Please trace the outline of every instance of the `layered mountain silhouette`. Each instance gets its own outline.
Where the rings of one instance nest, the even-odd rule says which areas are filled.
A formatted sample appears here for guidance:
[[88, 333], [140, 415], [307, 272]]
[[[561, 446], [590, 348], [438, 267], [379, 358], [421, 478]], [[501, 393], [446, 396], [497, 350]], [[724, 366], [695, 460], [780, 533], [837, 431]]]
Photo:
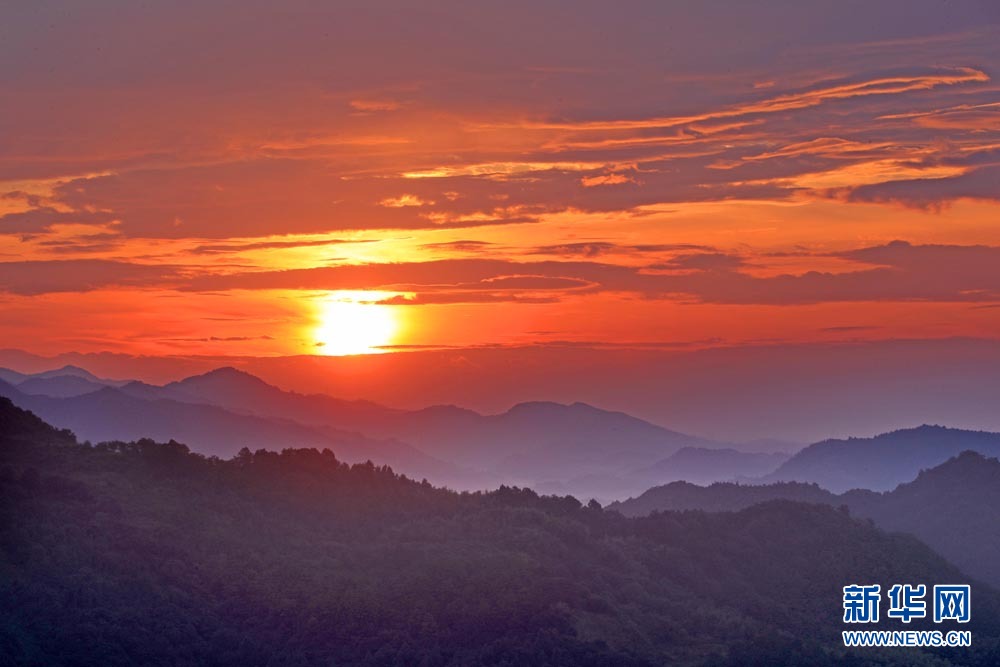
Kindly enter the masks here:
[[641, 516], [657, 511], [701, 510], [711, 512], [743, 510], [754, 505], [779, 499], [846, 507], [854, 514], [872, 519], [882, 529], [909, 533], [919, 538], [972, 576], [1000, 587], [1000, 488], [1000, 461], [968, 450], [932, 469], [921, 471], [913, 481], [897, 486], [891, 493], [856, 490], [837, 495], [814, 484], [784, 482], [766, 485], [749, 485], [718, 483], [705, 487], [683, 482], [677, 482], [651, 489], [638, 497], [610, 505], [610, 509], [628, 516]]
[[21, 382], [17, 383], [17, 390], [25, 394], [49, 396], [59, 398], [67, 398], [95, 392], [109, 386], [74, 374], [48, 377], [30, 377]]
[[669, 481], [683, 480], [697, 484], [711, 483], [720, 480], [735, 480], [739, 478], [755, 478], [772, 472], [789, 459], [789, 455], [782, 453], [745, 452], [730, 448], [684, 447], [665, 459], [646, 469], [637, 473], [647, 479]]
[[[850, 582], [964, 582], [964, 574], [912, 537], [884, 532], [835, 508], [784, 501], [768, 502], [733, 513], [663, 513], [632, 519], [575, 500], [507, 487], [488, 493], [455, 493], [397, 476], [390, 468], [341, 462], [334, 453], [308, 449], [243, 452], [229, 460], [205, 458], [181, 444], [144, 441], [87, 446], [0, 398], [0, 615], [0, 664], [80, 665], [80, 661], [111, 667], [136, 664], [289, 665], [664, 665], [835, 665], [899, 667], [915, 664], [993, 666], [1000, 643], [1000, 596], [987, 586], [975, 586], [971, 649], [845, 652], [840, 640], [842, 586]], [[905, 626], [887, 617], [878, 629], [940, 629], [925, 618]]]
[[10, 369], [0, 368], [0, 381], [16, 386], [21, 393], [32, 395], [40, 395], [63, 398], [77, 396], [97, 391], [105, 387], [119, 387], [129, 382], [98, 377], [86, 369], [73, 365], [66, 365], [58, 368], [31, 374], [21, 373]]
[[[419, 410], [399, 410], [364, 401], [354, 401], [282, 390], [238, 369], [226, 367], [161, 386], [134, 381], [79, 394], [80, 382], [104, 382], [75, 373], [67, 375], [22, 376], [17, 384], [0, 391], [61, 426], [71, 428], [89, 440], [134, 439], [145, 434], [155, 438], [181, 440], [201, 452], [227, 456], [245, 445], [252, 449], [268, 442], [284, 442], [288, 446], [330, 446], [336, 442], [347, 460], [369, 459], [458, 488], [480, 488], [505, 482], [607, 497], [624, 497], [658, 483], [690, 474], [701, 480], [727, 479], [761, 473], [761, 459], [738, 452], [711, 453], [713, 442], [672, 431], [619, 412], [606, 411], [581, 403], [566, 405], [548, 402], [522, 403], [499, 415], [484, 415], [454, 406], [434, 406]], [[671, 473], [669, 457], [683, 451], [674, 462], [683, 472]], [[448, 462], [452, 469], [435, 469], [430, 463]]]
[[146, 436], [183, 441], [200, 452], [228, 457], [244, 446], [254, 449], [271, 445], [331, 447], [349, 461], [374, 460], [412, 476], [461, 489], [487, 488], [502, 483], [529, 486], [545, 492], [611, 499], [635, 496], [649, 488], [677, 480], [706, 484], [718, 481], [798, 481], [817, 484], [836, 493], [855, 488], [888, 490], [966, 449], [994, 456], [1000, 453], [1000, 435], [932, 426], [901, 430], [870, 438], [828, 440], [808, 446], [793, 456], [739, 450], [728, 445], [673, 431], [620, 412], [607, 411], [582, 403], [528, 402], [499, 414], [485, 415], [455, 406], [433, 406], [417, 410], [395, 409], [370, 402], [283, 390], [236, 368], [227, 367], [160, 386], [135, 381], [107, 380], [70, 366], [37, 374], [0, 371], [10, 382], [0, 388], [0, 393], [89, 440], [128, 440]]
[[699, 484], [753, 478], [772, 471], [788, 458], [788, 454], [778, 453], [746, 452], [726, 447], [712, 448], [686, 446], [653, 465], [617, 473], [593, 472], [562, 480], [553, 478], [532, 482], [531, 487], [546, 493], [579, 493], [579, 489], [598, 498], [624, 498], [653, 486], [676, 480], [684, 480]]
[[878, 490], [889, 490], [904, 482], [910, 481], [923, 469], [935, 466], [966, 450], [976, 451], [988, 456], [1000, 456], [1000, 434], [924, 425], [916, 428], [899, 430], [868, 438], [830, 439], [810, 445], [793, 456], [772, 473], [762, 477], [760, 482], [789, 481], [814, 482], [831, 491], [840, 492], [855, 488]]
[[32, 377], [31, 375], [5, 368], [0, 368], [0, 380], [9, 384], [15, 385]]
[[563, 478], [592, 471], [625, 471], [648, 462], [653, 463], [685, 446], [707, 445], [709, 441], [668, 430], [619, 412], [610, 412], [580, 403], [569, 405], [547, 402], [522, 403], [499, 415], [485, 415], [453, 406], [436, 406], [414, 411], [395, 410], [364, 401], [347, 401], [323, 395], [304, 395], [278, 389], [249, 374], [228, 367], [166, 385], [158, 395], [181, 400], [209, 403], [230, 409], [270, 417], [284, 417], [304, 424], [354, 430], [376, 437], [400, 438], [433, 456], [472, 467], [495, 470], [516, 477], [520, 475], [537, 476], [558, 472]]
[[312, 428], [289, 420], [271, 419], [231, 412], [213, 405], [190, 403], [166, 399], [144, 400], [128, 393], [124, 388], [104, 387], [92, 393], [63, 398], [22, 393], [18, 387], [0, 382], [0, 395], [8, 398], [20, 407], [30, 410], [50, 422], [71, 430], [81, 438], [95, 442], [110, 441], [128, 441], [146, 437], [161, 440], [184, 441], [203, 454], [228, 458], [244, 447], [254, 450], [264, 448], [309, 447], [335, 449], [344, 461], [355, 462], [373, 460], [393, 466], [412, 477], [434, 479], [437, 483], [449, 485], [479, 481], [474, 473], [427, 455], [404, 443], [392, 440], [378, 440], [347, 431]]

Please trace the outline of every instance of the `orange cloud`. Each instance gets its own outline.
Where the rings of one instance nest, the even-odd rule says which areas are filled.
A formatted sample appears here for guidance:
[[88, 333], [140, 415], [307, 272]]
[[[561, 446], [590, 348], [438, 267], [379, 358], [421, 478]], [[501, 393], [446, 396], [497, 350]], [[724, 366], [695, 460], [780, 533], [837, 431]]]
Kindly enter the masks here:
[[991, 78], [983, 71], [967, 67], [958, 67], [921, 75], [905, 76], [892, 76], [827, 86], [773, 97], [757, 102], [748, 103], [714, 111], [707, 111], [701, 114], [682, 116], [663, 116], [632, 120], [558, 122], [530, 121], [519, 124], [523, 129], [554, 130], [596, 131], [630, 130], [650, 128], [666, 128], [693, 123], [719, 119], [802, 109], [837, 100], [874, 95], [889, 95], [929, 89], [939, 86], [989, 82]]
[[613, 173], [609, 174], [599, 175], [581, 178], [580, 183], [586, 187], [591, 187], [622, 184], [627, 183], [636, 183], [635, 179], [628, 175], [620, 173]]

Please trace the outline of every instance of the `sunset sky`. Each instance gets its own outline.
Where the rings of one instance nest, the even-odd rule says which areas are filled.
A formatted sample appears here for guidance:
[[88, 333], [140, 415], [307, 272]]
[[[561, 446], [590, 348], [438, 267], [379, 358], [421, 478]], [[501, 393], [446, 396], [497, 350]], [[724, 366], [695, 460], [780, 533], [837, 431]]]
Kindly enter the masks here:
[[41, 1], [9, 4], [0, 23], [0, 345], [40, 354], [104, 351], [140, 355], [328, 355], [429, 347], [525, 346], [562, 342], [610, 347], [667, 348], [961, 337], [996, 339], [1000, 330], [1000, 5], [994, 2], [355, 3], [287, 2], [78, 2]]

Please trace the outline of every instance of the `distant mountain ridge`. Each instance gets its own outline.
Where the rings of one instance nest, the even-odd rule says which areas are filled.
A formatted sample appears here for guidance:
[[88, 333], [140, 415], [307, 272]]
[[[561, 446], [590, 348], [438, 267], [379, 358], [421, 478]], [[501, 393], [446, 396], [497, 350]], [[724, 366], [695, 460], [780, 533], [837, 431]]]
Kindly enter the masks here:
[[31, 411], [49, 422], [71, 430], [81, 438], [95, 442], [120, 440], [128, 441], [146, 437], [164, 441], [175, 440], [188, 444], [201, 453], [228, 458], [244, 447], [254, 450], [264, 448], [309, 447], [334, 449], [343, 460], [353, 462], [371, 459], [394, 467], [416, 478], [428, 477], [442, 484], [456, 484], [462, 479], [474, 478], [474, 474], [425, 454], [406, 444], [392, 440], [377, 440], [355, 433], [330, 429], [316, 429], [288, 420], [272, 419], [231, 412], [214, 405], [182, 402], [166, 398], [143, 399], [126, 392], [124, 388], [104, 387], [92, 393], [64, 398], [21, 393], [16, 387], [0, 381], [0, 396], [5, 396], [18, 406]]
[[[618, 498], [662, 481], [654, 471], [637, 474], [686, 447], [710, 448], [721, 444], [672, 431], [619, 412], [606, 411], [583, 403], [563, 404], [541, 401], [520, 403], [497, 415], [485, 415], [454, 406], [433, 406], [417, 410], [400, 410], [361, 400], [345, 400], [323, 395], [306, 395], [277, 388], [248, 373], [229, 366], [160, 386], [134, 381], [122, 384], [116, 391], [144, 402], [169, 401], [175, 413], [192, 413], [185, 405], [213, 406], [248, 420], [234, 429], [244, 433], [255, 419], [293, 423], [310, 430], [309, 442], [318, 433], [339, 439], [345, 431], [360, 434], [376, 441], [400, 441], [438, 461], [446, 461], [462, 469], [481, 472], [477, 484], [506, 482], [521, 485], [538, 485], [550, 479], [579, 495], [587, 495], [589, 481], [594, 475], [611, 478], [608, 489]], [[137, 429], [123, 430], [118, 424], [135, 419], [126, 415], [119, 421], [110, 412], [100, 425], [80, 422], [81, 410], [71, 401], [64, 407], [73, 413], [73, 419], [59, 415], [59, 405], [48, 403], [45, 414], [55, 423], [74, 427], [89, 438], [137, 437]], [[207, 445], [204, 432], [193, 437], [180, 420], [163, 418], [156, 437], [184, 440], [202, 451], [229, 451], [235, 443], [226, 441], [225, 431], [214, 432]], [[55, 376], [44, 380], [55, 397], [76, 398], [81, 405], [96, 400], [74, 392], [54, 390]], [[411, 473], [399, 460], [384, 461]], [[80, 382], [74, 377], [65, 377], [67, 384]], [[304, 442], [300, 432], [292, 441]], [[41, 396], [35, 404], [46, 403]]]
[[764, 502], [783, 500], [848, 507], [852, 513], [872, 519], [881, 528], [909, 533], [919, 538], [971, 575], [1000, 587], [1000, 488], [1000, 461], [972, 451], [966, 451], [933, 468], [921, 471], [912, 481], [898, 486], [892, 491], [882, 492], [855, 489], [841, 494], [835, 494], [816, 485], [797, 482], [780, 482], [767, 485], [748, 485], [721, 483], [703, 487], [684, 482], [678, 482], [650, 489], [639, 497], [609, 505], [608, 509], [629, 516], [641, 516], [657, 511], [699, 510], [712, 512], [741, 510]]
[[[634, 461], [657, 460], [688, 444], [707, 445], [710, 441], [668, 430], [622, 413], [603, 410], [582, 403], [566, 404], [541, 401], [519, 403], [500, 415], [486, 415], [454, 406], [434, 406], [412, 411], [396, 410], [365, 401], [348, 401], [323, 395], [304, 395], [279, 389], [250, 374], [231, 368], [223, 368], [166, 385], [162, 388], [166, 395], [212, 403], [232, 409], [238, 407], [265, 416], [280, 415], [304, 423], [356, 430], [377, 437], [397, 437], [442, 458], [477, 467], [497, 467], [516, 473], [548, 465], [543, 459], [572, 446], [573, 459], [590, 458], [597, 464], [627, 467]], [[551, 465], [565, 465], [573, 462], [558, 458], [551, 461]]]
[[78, 375], [65, 375], [63, 376], [40, 377], [32, 376], [16, 384], [18, 390], [25, 394], [49, 396], [59, 398], [67, 398], [95, 392], [110, 386]]
[[665, 481], [683, 480], [696, 484], [711, 483], [720, 479], [735, 480], [741, 478], [758, 477], [772, 472], [788, 459], [789, 455], [780, 453], [744, 452], [729, 448], [684, 447], [660, 462], [640, 472], [651, 478], [659, 478]]
[[[54, 424], [76, 428], [89, 439], [138, 437], [140, 421], [126, 413], [137, 410], [157, 426], [157, 438], [185, 440], [198, 450], [217, 454], [265, 440], [264, 433], [278, 435], [289, 443], [339, 442], [347, 460], [355, 460], [366, 447], [372, 460], [382, 460], [410, 474], [450, 470], [445, 476], [428, 477], [436, 482], [466, 488], [507, 483], [604, 500], [634, 496], [651, 487], [680, 479], [705, 484], [717, 481], [813, 481], [838, 493], [856, 487], [886, 490], [968, 448], [992, 456], [1000, 454], [1000, 435], [925, 426], [867, 438], [825, 441], [808, 446], [788, 459], [784, 454], [740, 451], [732, 446], [673, 431], [620, 412], [604, 410], [584, 403], [524, 402], [491, 416], [448, 404], [406, 411], [362, 400], [346, 400], [320, 394], [303, 394], [279, 388], [235, 367], [224, 367], [159, 386], [136, 381], [104, 380], [75, 365], [31, 375], [6, 371], [17, 383], [12, 387], [41, 407]], [[192, 406], [211, 406], [227, 413], [206, 412], [228, 427], [216, 429], [207, 425], [197, 433], [189, 415], [202, 414]], [[109, 385], [122, 394], [151, 405], [97, 397]], [[89, 417], [91, 403], [103, 409], [101, 421]], [[116, 402], [126, 414], [116, 415]], [[47, 398], [67, 399], [62, 405]]]
[[761, 483], [784, 481], [814, 482], [831, 491], [842, 492], [855, 488], [862, 488], [881, 491], [894, 489], [898, 484], [911, 480], [923, 469], [935, 466], [969, 449], [991, 457], [1000, 456], [1000, 434], [927, 425], [914, 428], [898, 430], [868, 438], [830, 439], [810, 445], [795, 454], [773, 472], [760, 478]]
[[34, 373], [24, 373], [5, 368], [0, 368], [0, 380], [13, 384], [17, 384], [32, 379], [40, 380], [69, 377], [77, 378], [101, 385], [112, 386], [119, 386], [126, 384], [129, 380], [116, 380], [99, 377], [88, 370], [79, 366], [70, 364], [64, 366]]

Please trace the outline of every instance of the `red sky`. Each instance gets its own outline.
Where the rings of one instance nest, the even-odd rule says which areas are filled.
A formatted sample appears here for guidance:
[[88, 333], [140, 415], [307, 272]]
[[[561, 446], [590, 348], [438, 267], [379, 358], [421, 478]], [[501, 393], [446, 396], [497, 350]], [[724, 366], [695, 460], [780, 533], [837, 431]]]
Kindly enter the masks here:
[[991, 2], [539, 3], [315, 3], [289, 2], [120, 3], [32, 2], [7, 9], [0, 30], [0, 334], [3, 346], [48, 355], [68, 352], [241, 357], [330, 354], [428, 346], [482, 348], [581, 344], [678, 348], [963, 337], [995, 340], [1000, 329], [1000, 9]]

